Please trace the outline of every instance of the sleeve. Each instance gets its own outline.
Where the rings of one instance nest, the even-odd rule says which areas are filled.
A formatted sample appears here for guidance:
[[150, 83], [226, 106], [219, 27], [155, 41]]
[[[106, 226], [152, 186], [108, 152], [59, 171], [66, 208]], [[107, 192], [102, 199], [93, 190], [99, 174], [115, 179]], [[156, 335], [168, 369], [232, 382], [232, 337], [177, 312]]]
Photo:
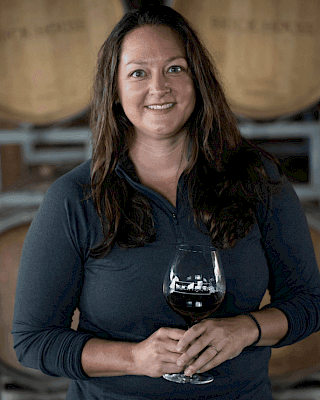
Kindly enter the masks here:
[[268, 262], [270, 275], [268, 288], [271, 296], [271, 303], [262, 308], [269, 308], [274, 307], [280, 309], [286, 316], [288, 320], [288, 331], [285, 337], [273, 347], [281, 347], [301, 340], [320, 329], [320, 277], [309, 229], [303, 209], [297, 196], [289, 181], [285, 177], [282, 186], [279, 192], [268, 199], [268, 206], [264, 205], [266, 212], [262, 227], [263, 245]]
[[54, 376], [62, 376], [74, 379], [88, 379], [81, 366], [81, 353], [85, 344], [93, 335], [81, 332], [77, 332], [70, 328], [73, 313], [78, 304], [82, 285], [84, 264], [90, 245], [87, 234], [89, 222], [85, 207], [86, 202], [80, 200], [78, 193], [73, 189], [69, 188], [63, 179], [55, 182], [48, 191], [28, 231], [22, 252], [17, 284], [13, 325], [12, 330], [15, 351], [21, 364], [27, 367], [39, 369], [46, 374]]

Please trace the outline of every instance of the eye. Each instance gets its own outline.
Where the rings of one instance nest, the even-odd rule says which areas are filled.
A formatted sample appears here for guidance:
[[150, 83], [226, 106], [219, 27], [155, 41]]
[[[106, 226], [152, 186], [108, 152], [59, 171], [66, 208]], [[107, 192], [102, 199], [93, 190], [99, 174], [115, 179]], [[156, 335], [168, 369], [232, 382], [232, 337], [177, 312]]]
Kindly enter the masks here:
[[141, 70], [137, 70], [135, 71], [130, 75], [134, 77], [140, 78], [145, 76], [145, 71]]
[[169, 66], [168, 72], [171, 73], [177, 73], [182, 72], [183, 68], [180, 66], [171, 66], [170, 68]]

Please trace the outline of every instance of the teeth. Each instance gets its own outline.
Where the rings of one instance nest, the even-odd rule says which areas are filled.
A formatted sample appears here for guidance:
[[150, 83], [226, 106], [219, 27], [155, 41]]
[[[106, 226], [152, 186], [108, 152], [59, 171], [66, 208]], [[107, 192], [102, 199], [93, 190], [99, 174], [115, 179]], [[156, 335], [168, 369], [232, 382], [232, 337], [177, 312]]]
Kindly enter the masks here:
[[153, 105], [147, 106], [147, 108], [152, 109], [167, 109], [172, 107], [173, 105], [173, 103], [166, 103], [168, 104], [160, 105]]

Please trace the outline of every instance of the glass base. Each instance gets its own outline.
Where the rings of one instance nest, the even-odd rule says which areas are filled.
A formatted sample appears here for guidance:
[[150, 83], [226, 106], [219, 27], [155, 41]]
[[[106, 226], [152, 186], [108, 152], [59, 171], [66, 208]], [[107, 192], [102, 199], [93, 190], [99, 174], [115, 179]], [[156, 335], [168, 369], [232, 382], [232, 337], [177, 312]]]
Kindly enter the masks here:
[[195, 374], [191, 376], [186, 376], [185, 374], [181, 373], [175, 373], [173, 374], [165, 374], [164, 373], [163, 378], [169, 381], [177, 383], [186, 383], [195, 384], [197, 385], [209, 383], [213, 381], [214, 377], [208, 373], [196, 374]]

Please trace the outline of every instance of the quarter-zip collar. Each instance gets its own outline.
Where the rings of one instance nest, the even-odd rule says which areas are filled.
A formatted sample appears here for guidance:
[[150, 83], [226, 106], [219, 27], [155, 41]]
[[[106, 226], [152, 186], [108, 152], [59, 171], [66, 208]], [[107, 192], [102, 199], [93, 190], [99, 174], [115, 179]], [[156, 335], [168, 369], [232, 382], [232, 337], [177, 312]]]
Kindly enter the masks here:
[[124, 154], [119, 161], [117, 165], [115, 170], [118, 176], [127, 180], [128, 183], [135, 189], [140, 192], [144, 194], [153, 201], [160, 207], [171, 215], [177, 215], [179, 206], [181, 202], [181, 196], [183, 192], [183, 188], [185, 183], [185, 177], [183, 173], [179, 180], [178, 185], [176, 207], [175, 207], [165, 198], [160, 194], [153, 190], [143, 185], [140, 181], [137, 175], [133, 164], [127, 154]]

